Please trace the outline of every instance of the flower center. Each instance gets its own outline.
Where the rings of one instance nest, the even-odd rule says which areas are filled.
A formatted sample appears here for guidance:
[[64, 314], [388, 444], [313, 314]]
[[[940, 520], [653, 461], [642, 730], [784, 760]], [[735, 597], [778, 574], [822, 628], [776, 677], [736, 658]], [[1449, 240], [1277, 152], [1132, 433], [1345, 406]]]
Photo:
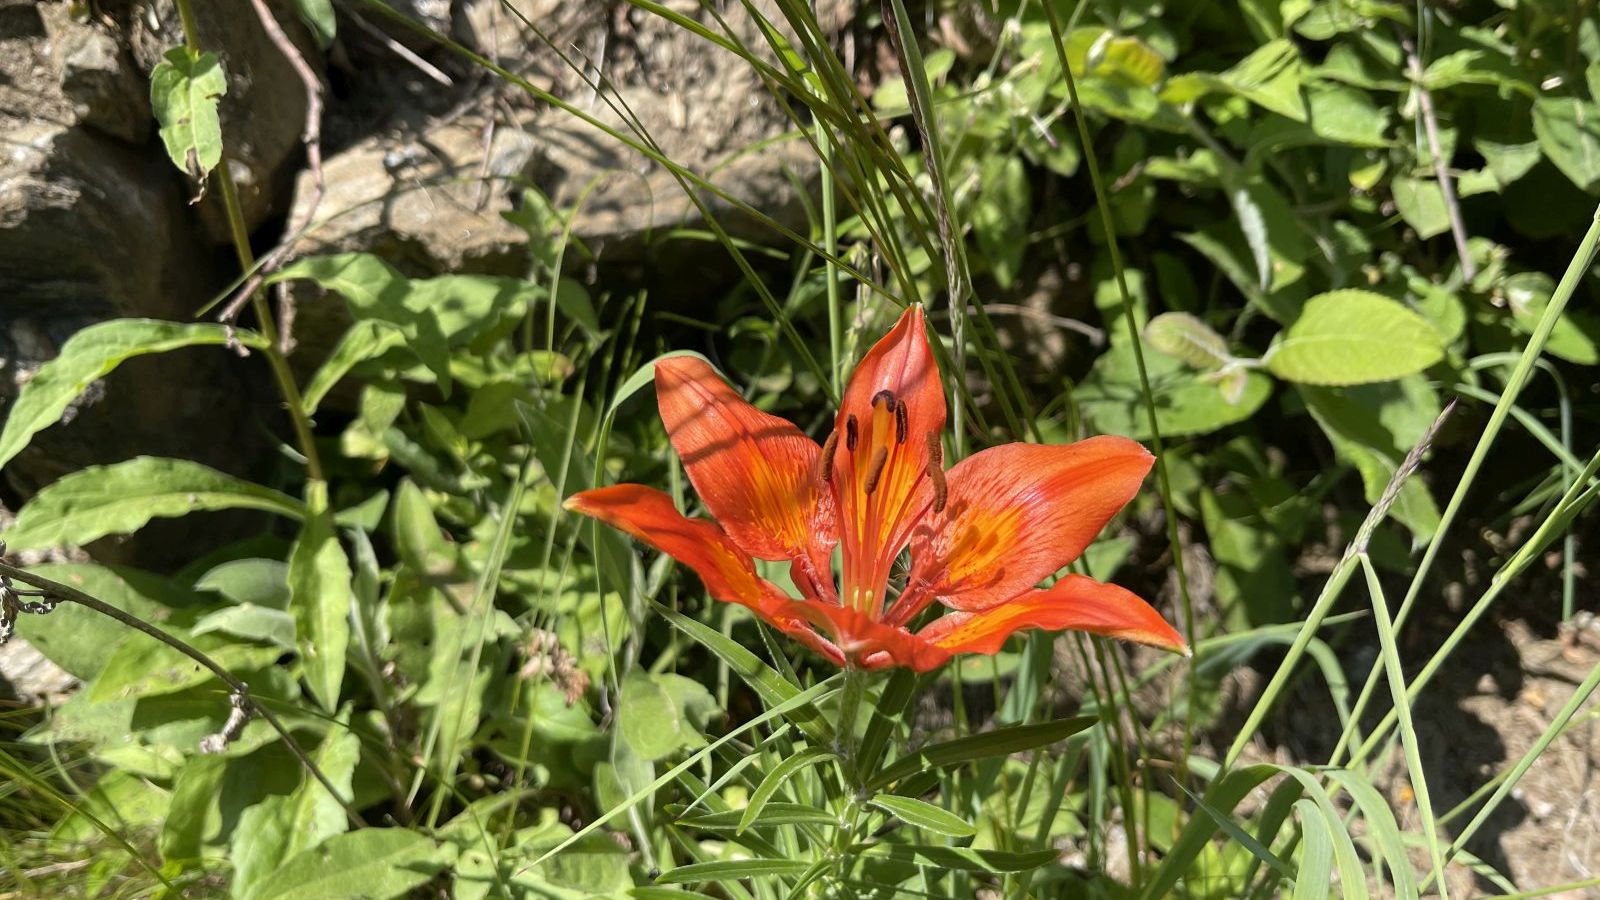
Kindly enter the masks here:
[[854, 413], [846, 417], [841, 435], [846, 463], [835, 473], [834, 458], [842, 441], [837, 429], [824, 445], [821, 461], [823, 477], [833, 486], [841, 517], [842, 603], [876, 619], [885, 600], [892, 566], [931, 499], [922, 488], [924, 478], [933, 482], [932, 503], [942, 509], [945, 495], [941, 452], [937, 433], [929, 433], [923, 441], [910, 441], [910, 423], [906, 405], [892, 390], [881, 390], [871, 398], [869, 417], [863, 423]]

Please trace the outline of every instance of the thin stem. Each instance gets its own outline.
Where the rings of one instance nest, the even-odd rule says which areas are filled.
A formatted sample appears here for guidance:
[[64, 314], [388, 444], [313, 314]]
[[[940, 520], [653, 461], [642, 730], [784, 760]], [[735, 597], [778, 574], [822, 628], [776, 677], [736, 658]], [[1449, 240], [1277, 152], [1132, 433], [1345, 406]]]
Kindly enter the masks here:
[[[306, 462], [308, 478], [315, 481], [323, 481], [323, 472], [303, 399], [282, 350], [276, 324], [264, 296], [257, 290], [250, 295], [250, 301], [266, 346], [260, 350], [266, 357], [291, 419], [300, 451]], [[213, 173], [222, 197], [234, 250], [243, 271], [249, 274], [255, 267], [255, 261], [236, 186], [232, 177], [229, 157], [225, 154]], [[199, 54], [197, 21], [194, 15], [192, 0], [176, 0], [184, 32], [185, 46], [192, 57]]]
[[288, 730], [271, 710], [260, 704], [249, 692], [248, 686], [203, 652], [142, 619], [79, 590], [7, 564], [0, 562], [0, 575], [41, 589], [54, 598], [78, 604], [110, 618], [151, 637], [182, 653], [209, 671], [225, 684], [252, 716], [259, 716], [279, 734], [291, 752], [308, 772], [342, 808], [353, 825], [358, 828], [365, 827], [365, 823], [356, 811], [300, 746]]
[[[1155, 465], [1172, 554], [1174, 573], [1179, 587], [1184, 636], [1195, 654], [1190, 664], [1198, 669], [1198, 636], [1195, 630], [1194, 614], [1178, 527], [1177, 511], [1172, 500], [1172, 490], [1138, 323], [1124, 271], [1105, 185], [1066, 51], [1064, 30], [1055, 3], [1045, 2], [1043, 6], [1047, 14], [1054, 44], [1066, 83], [1103, 227], [1107, 250], [1113, 267], [1138, 374], [1156, 461]], [[1193, 744], [1192, 716], [1185, 717], [1182, 752], [1178, 760], [1177, 780], [1181, 783], [1187, 779], [1187, 763]], [[1185, 679], [1189, 708], [1193, 709], [1195, 679]]]

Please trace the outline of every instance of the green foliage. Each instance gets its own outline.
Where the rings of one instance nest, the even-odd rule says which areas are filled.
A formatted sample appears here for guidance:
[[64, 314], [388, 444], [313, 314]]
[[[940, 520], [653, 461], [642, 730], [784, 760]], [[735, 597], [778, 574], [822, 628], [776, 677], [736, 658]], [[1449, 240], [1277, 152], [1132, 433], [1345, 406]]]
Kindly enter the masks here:
[[[1541, 524], [1492, 580], [1483, 608], [1596, 499], [1581, 451], [1594, 426], [1576, 399], [1600, 362], [1600, 318], [1584, 307], [1598, 231], [1576, 240], [1600, 181], [1597, 30], [1554, 5], [1241, 0], [1180, 10], [1152, 2], [887, 5], [859, 11], [856, 34], [883, 40], [886, 15], [913, 41], [867, 101], [806, 4], [780, 2], [764, 47], [745, 47], [670, 5], [634, 0], [634, 15], [657, 15], [755, 66], [831, 162], [809, 225], [756, 268], [715, 219], [705, 224], [745, 279], [688, 310], [626, 285], [580, 281], [564, 243], [573, 216], [530, 189], [508, 219], [529, 232], [527, 276], [410, 276], [371, 253], [303, 257], [267, 277], [345, 304], [353, 323], [285, 402], [316, 432], [255, 481], [181, 460], [142, 458], [68, 473], [33, 496], [3, 536], [13, 550], [86, 543], [196, 511], [255, 515], [261, 533], [162, 574], [78, 562], [34, 568], [155, 626], [245, 681], [266, 717], [231, 723], [228, 689], [189, 655], [75, 604], [21, 617], [17, 631], [85, 684], [0, 756], [46, 852], [97, 853], [84, 885], [138, 894], [202, 884], [243, 898], [714, 896], [1149, 897], [1420, 896], [1425, 869], [1461, 865], [1460, 847], [1584, 702], [1578, 694], [1450, 845], [1431, 814], [1384, 795], [1378, 748], [1398, 738], [1422, 803], [1426, 792], [1410, 705], [1465, 630], [1409, 682], [1405, 618], [1449, 528], [1535, 515]], [[1127, 655], [1113, 644], [1037, 635], [931, 674], [835, 674], [659, 556], [562, 508], [576, 490], [627, 480], [668, 488], [688, 513], [696, 504], [650, 405], [655, 361], [688, 353], [713, 362], [754, 402], [820, 435], [836, 384], [901, 303], [929, 310], [953, 415], [951, 458], [1020, 436], [1054, 442], [1110, 432], [1161, 446], [1141, 508], [1084, 557], [1094, 577], [1124, 576], [1174, 616], [1193, 613], [1193, 662]], [[0, 433], [3, 466], [127, 358], [238, 343], [279, 363], [278, 348], [248, 329], [124, 319], [82, 329], [22, 386]], [[152, 75], [153, 104], [173, 162], [203, 178], [222, 158], [217, 105], [228, 84], [216, 55], [173, 49]], [[1288, 691], [1327, 707], [1340, 742], [1331, 759], [1251, 766], [1240, 755]], [[1219, 763], [1196, 734], [1219, 723], [1229, 677], [1245, 666], [1275, 668]], [[1515, 460], [1462, 512], [1491, 442], [1511, 415], [1561, 457]], [[1503, 400], [1469, 438], [1441, 433], [1420, 477], [1405, 462], [1453, 395]], [[1389, 691], [1351, 691], [1342, 665], [1376, 632]], [[332, 4], [300, 0], [294, 6], [322, 47], [340, 39]], [[1391, 616], [1374, 567], [1412, 573], [1413, 587]], [[585, 118], [610, 139], [658, 154], [648, 136]], [[957, 12], [978, 17], [983, 41], [958, 40]], [[1367, 599], [1342, 596], [1357, 566], [1370, 577]], [[1175, 542], [1148, 526], [1158, 492]], [[1549, 378], [1519, 398], [1541, 350]], [[762, 577], [790, 586], [787, 564], [760, 562]], [[705, 177], [662, 159], [698, 196]], [[1364, 712], [1373, 694], [1392, 702], [1386, 719]], [[1317, 592], [1328, 549], [1348, 545]]]
[[172, 163], [201, 183], [220, 164], [223, 152], [223, 139], [219, 114], [219, 100], [227, 91], [227, 79], [219, 58], [211, 52], [195, 52], [187, 48], [175, 48], [168, 51], [152, 71], [150, 95], [151, 107], [160, 125], [160, 134]]

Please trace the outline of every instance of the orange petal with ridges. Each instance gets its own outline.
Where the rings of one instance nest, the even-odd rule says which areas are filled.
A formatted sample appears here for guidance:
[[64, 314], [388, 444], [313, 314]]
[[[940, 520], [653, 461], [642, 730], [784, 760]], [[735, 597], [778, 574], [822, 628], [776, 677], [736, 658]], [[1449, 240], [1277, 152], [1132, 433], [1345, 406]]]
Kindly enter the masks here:
[[1182, 637], [1143, 599], [1123, 588], [1076, 574], [1066, 576], [1050, 588], [1031, 592], [992, 609], [975, 613], [952, 613], [934, 621], [917, 636], [952, 654], [967, 653], [995, 654], [1009, 636], [1022, 629], [1074, 630], [1156, 646], [1185, 654], [1189, 653]]
[[894, 327], [868, 351], [851, 375], [830, 441], [832, 479], [845, 566], [844, 581], [847, 591], [874, 591], [876, 595], [864, 609], [882, 601], [882, 590], [894, 557], [905, 547], [916, 523], [935, 497], [928, 474], [931, 460], [941, 455], [939, 441], [947, 414], [939, 371], [926, 335], [922, 306], [912, 305]]
[[746, 554], [771, 561], [803, 558], [825, 562], [834, 542], [830, 495], [822, 488], [817, 462], [821, 448], [791, 423], [749, 404], [704, 361], [694, 357], [672, 357], [655, 363], [655, 380], [660, 413], [669, 436], [704, 506]]
[[776, 586], [757, 575], [750, 555], [737, 546], [716, 523], [706, 519], [684, 517], [676, 508], [670, 496], [658, 490], [636, 484], [622, 484], [578, 493], [564, 502], [566, 508], [597, 519], [669, 555], [697, 573], [712, 598], [745, 606], [784, 632], [791, 635], [839, 664], [844, 658], [795, 614], [794, 607], [800, 607]]
[[962, 461], [947, 474], [948, 498], [943, 512], [932, 514], [912, 538], [911, 590], [888, 618], [905, 622], [935, 596], [953, 608], [969, 611], [984, 610], [1010, 600], [1077, 559], [1113, 516], [1135, 496], [1154, 459], [1142, 445], [1122, 437], [1102, 436], [1066, 445], [1008, 444], [984, 450]]

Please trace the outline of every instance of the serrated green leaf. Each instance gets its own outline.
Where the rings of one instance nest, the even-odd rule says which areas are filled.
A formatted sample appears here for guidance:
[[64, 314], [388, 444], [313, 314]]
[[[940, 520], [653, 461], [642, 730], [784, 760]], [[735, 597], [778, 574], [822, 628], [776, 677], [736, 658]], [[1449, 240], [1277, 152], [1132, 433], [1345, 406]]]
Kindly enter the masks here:
[[866, 788], [874, 790], [932, 768], [941, 768], [981, 759], [1000, 757], [1052, 744], [1093, 726], [1099, 720], [1094, 716], [1080, 716], [1050, 722], [1017, 726], [985, 732], [930, 745], [899, 759], [875, 773], [867, 782]]
[[[65, 409], [91, 385], [129, 358], [191, 346], [227, 344], [228, 332], [222, 325], [184, 324], [148, 319], [118, 319], [90, 325], [73, 334], [62, 346], [56, 358], [42, 365], [22, 387], [8, 412], [0, 439], [0, 468], [5, 466], [25, 447], [34, 434], [58, 421]], [[235, 336], [244, 346], [261, 347], [258, 334], [236, 329]]]
[[344, 900], [355, 897], [383, 900], [404, 895], [407, 891], [430, 880], [444, 865], [435, 844], [423, 835], [402, 828], [366, 828], [333, 837], [320, 846], [293, 856], [248, 896], [246, 900]]
[[182, 516], [192, 512], [226, 509], [257, 509], [299, 519], [304, 513], [302, 505], [288, 495], [186, 460], [151, 457], [139, 457], [114, 465], [89, 467], [66, 476], [44, 488], [26, 504], [4, 538], [12, 551], [67, 543], [84, 544], [104, 536], [135, 532], [153, 518]]
[[167, 51], [151, 73], [150, 99], [153, 113], [160, 124], [160, 135], [172, 162], [182, 171], [201, 181], [221, 162], [223, 145], [219, 113], [219, 100], [227, 92], [227, 80], [219, 59], [215, 54], [208, 52], [193, 54], [187, 48], [179, 47]]
[[1270, 371], [1286, 380], [1315, 385], [1352, 385], [1398, 379], [1422, 371], [1444, 358], [1443, 339], [1424, 318], [1393, 299], [1364, 290], [1348, 289], [1323, 293], [1308, 300], [1301, 315], [1264, 359]]
[[969, 837], [976, 833], [976, 827], [950, 811], [921, 800], [889, 794], [881, 794], [872, 798], [869, 803], [907, 824], [948, 837]]
[[1149, 321], [1144, 332], [1145, 341], [1155, 349], [1181, 360], [1194, 368], [1204, 371], [1212, 371], [1220, 368], [1232, 360], [1226, 340], [1198, 317], [1182, 312], [1167, 312], [1156, 316]]

